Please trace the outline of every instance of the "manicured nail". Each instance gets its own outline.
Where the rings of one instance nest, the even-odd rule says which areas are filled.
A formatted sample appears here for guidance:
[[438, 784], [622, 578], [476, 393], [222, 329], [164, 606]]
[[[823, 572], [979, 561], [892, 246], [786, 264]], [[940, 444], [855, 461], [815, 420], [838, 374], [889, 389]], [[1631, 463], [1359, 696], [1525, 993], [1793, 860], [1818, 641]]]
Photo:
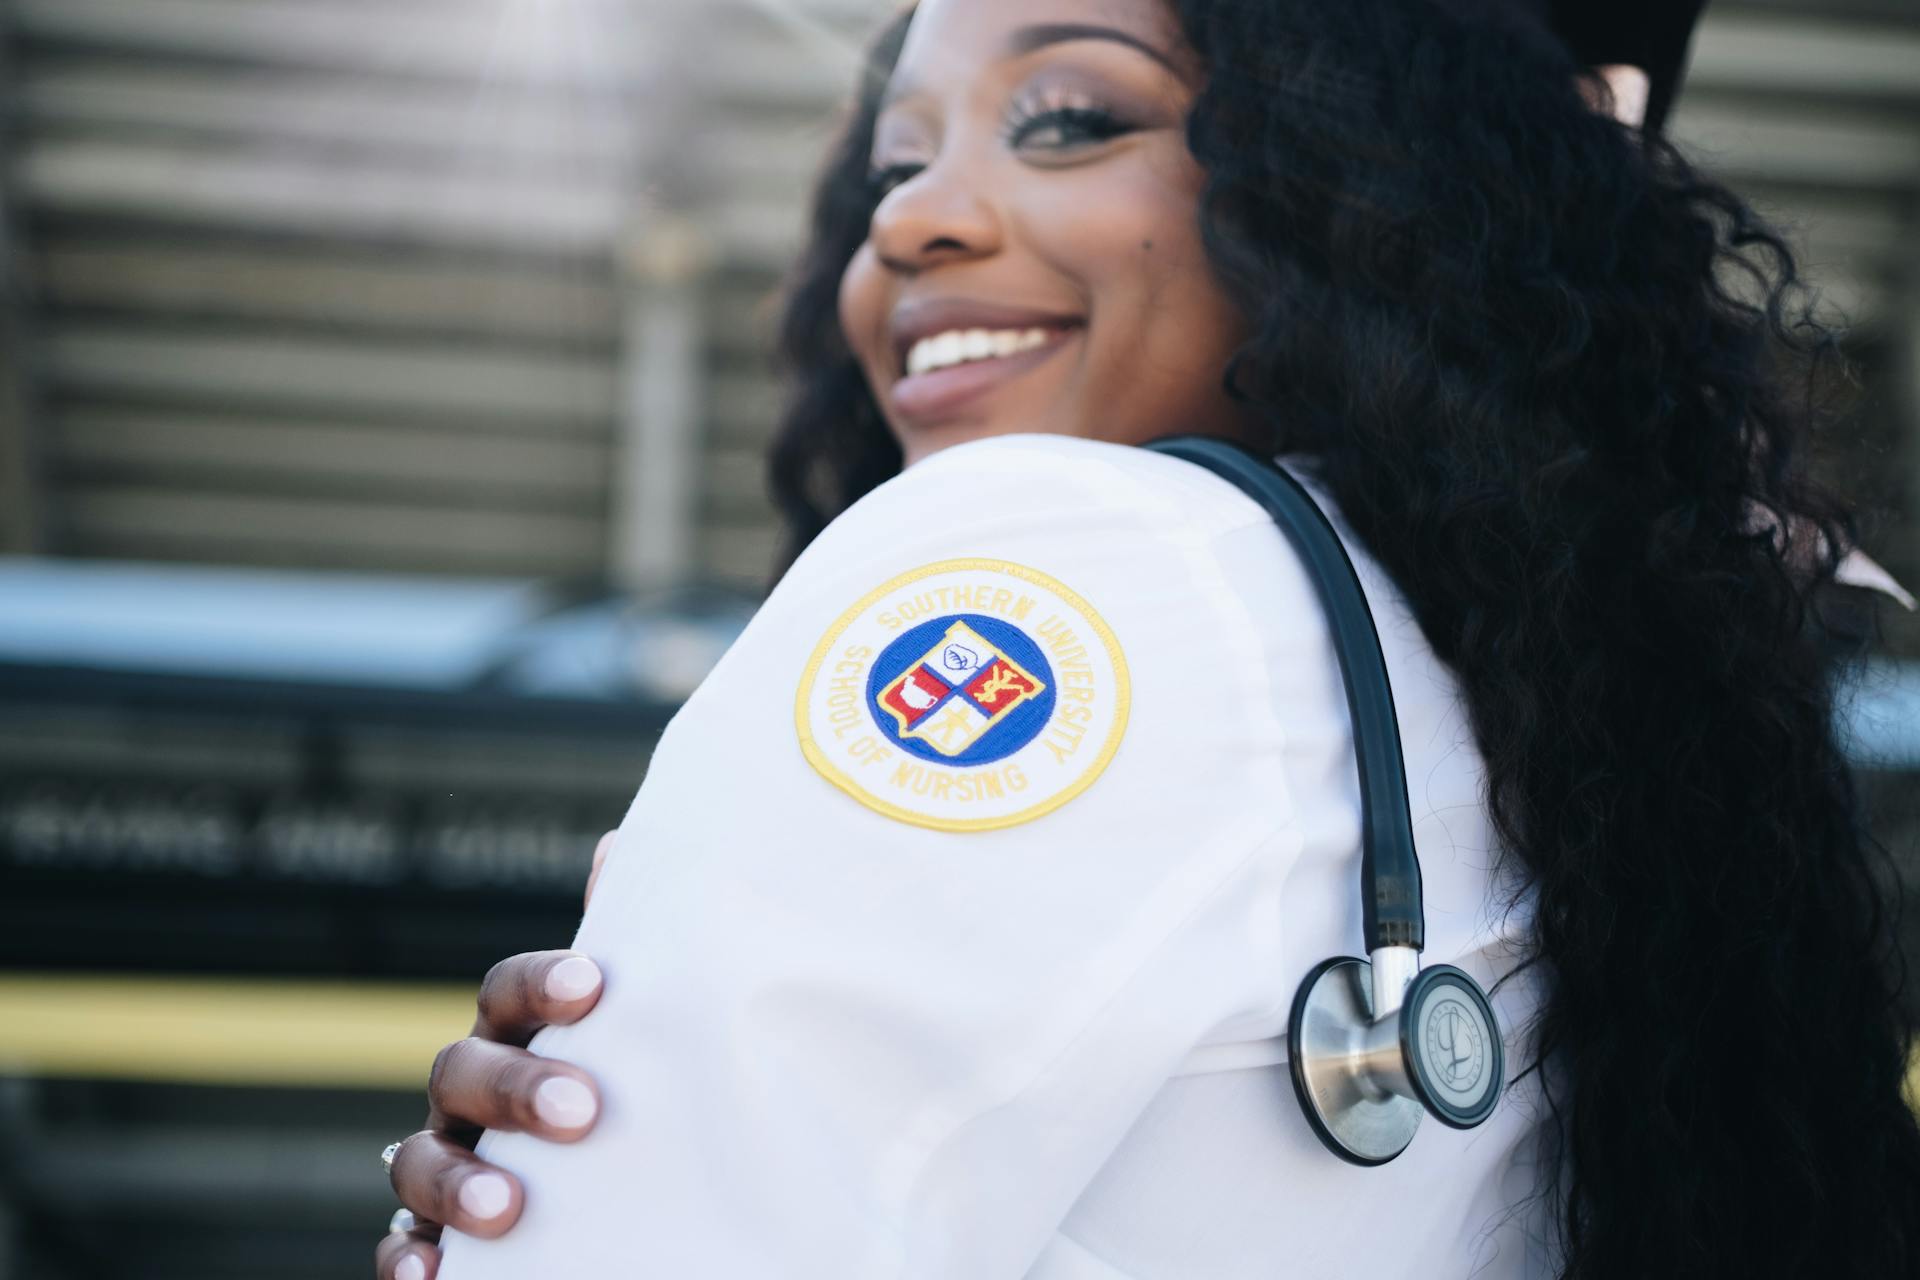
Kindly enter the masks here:
[[549, 970], [545, 980], [545, 990], [551, 998], [562, 1001], [576, 1000], [590, 994], [600, 986], [602, 978], [599, 968], [592, 960], [583, 956], [574, 956], [559, 962]]
[[422, 1259], [416, 1254], [409, 1253], [400, 1260], [395, 1269], [395, 1280], [426, 1280], [426, 1268]]
[[564, 1129], [580, 1128], [593, 1120], [597, 1110], [597, 1103], [591, 1090], [579, 1081], [566, 1076], [553, 1076], [543, 1081], [536, 1091], [535, 1106], [540, 1119], [552, 1127]]
[[458, 1196], [461, 1208], [475, 1219], [491, 1220], [505, 1211], [510, 1202], [511, 1190], [505, 1179], [498, 1174], [482, 1173], [470, 1177], [461, 1185]]

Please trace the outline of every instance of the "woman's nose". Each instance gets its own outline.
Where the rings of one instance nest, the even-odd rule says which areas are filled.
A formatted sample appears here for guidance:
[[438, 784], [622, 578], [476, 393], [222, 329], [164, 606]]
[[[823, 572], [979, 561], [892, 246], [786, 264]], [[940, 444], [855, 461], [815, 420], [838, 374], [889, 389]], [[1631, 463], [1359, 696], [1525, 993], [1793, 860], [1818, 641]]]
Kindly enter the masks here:
[[977, 256], [995, 251], [1000, 243], [1001, 221], [996, 202], [978, 166], [950, 154], [919, 170], [887, 194], [875, 209], [868, 237], [880, 259], [895, 270], [916, 271], [948, 258]]

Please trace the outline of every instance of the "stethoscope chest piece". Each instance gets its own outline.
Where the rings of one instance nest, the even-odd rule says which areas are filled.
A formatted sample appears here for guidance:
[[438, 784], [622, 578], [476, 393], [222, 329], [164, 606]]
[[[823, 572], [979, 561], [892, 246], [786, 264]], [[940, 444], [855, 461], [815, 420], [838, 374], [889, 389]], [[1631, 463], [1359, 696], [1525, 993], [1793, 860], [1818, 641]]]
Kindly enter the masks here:
[[1491, 1008], [1476, 981], [1453, 965], [1437, 965], [1419, 972], [1407, 984], [1397, 1007], [1376, 1019], [1372, 965], [1367, 960], [1345, 957], [1324, 961], [1308, 973], [1295, 994], [1289, 1024], [1289, 1066], [1297, 1097], [1317, 1137], [1335, 1154], [1355, 1164], [1378, 1165], [1394, 1159], [1410, 1144], [1425, 1111], [1451, 1127], [1472, 1128], [1486, 1119], [1497, 1102], [1503, 1079], [1503, 1046]]

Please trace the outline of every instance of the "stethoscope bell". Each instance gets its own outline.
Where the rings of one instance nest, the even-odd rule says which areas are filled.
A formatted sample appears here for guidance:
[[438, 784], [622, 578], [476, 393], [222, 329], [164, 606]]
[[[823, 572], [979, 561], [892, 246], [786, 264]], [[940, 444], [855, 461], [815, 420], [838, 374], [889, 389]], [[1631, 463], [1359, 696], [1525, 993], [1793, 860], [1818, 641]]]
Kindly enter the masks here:
[[[1384, 969], [1377, 994], [1374, 964], [1351, 956], [1324, 961], [1309, 972], [1296, 992], [1289, 1024], [1289, 1063], [1296, 1094], [1315, 1133], [1331, 1151], [1354, 1164], [1373, 1166], [1392, 1160], [1410, 1144], [1425, 1111], [1453, 1128], [1472, 1128], [1486, 1119], [1496, 1104], [1504, 1076], [1503, 1047], [1489, 1003], [1472, 977], [1451, 965], [1437, 965], [1407, 977], [1417, 960], [1408, 948], [1390, 948], [1376, 954]], [[1389, 1006], [1384, 1017], [1374, 1017], [1376, 1000]]]

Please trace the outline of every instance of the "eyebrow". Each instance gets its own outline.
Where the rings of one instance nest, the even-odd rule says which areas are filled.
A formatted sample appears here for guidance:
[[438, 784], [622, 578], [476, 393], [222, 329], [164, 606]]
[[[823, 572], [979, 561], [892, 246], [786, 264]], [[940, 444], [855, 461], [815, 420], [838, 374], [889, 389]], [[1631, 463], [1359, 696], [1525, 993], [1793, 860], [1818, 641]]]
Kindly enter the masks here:
[[[1168, 55], [1140, 38], [1118, 29], [1094, 24], [1068, 23], [1029, 24], [1013, 31], [1006, 41], [1002, 57], [1020, 56], [1053, 44], [1079, 39], [1099, 39], [1123, 44], [1145, 54], [1178, 78], [1180, 73]], [[877, 111], [883, 111], [898, 101], [917, 95], [922, 91], [918, 83], [908, 79], [890, 88], [879, 103]]]

